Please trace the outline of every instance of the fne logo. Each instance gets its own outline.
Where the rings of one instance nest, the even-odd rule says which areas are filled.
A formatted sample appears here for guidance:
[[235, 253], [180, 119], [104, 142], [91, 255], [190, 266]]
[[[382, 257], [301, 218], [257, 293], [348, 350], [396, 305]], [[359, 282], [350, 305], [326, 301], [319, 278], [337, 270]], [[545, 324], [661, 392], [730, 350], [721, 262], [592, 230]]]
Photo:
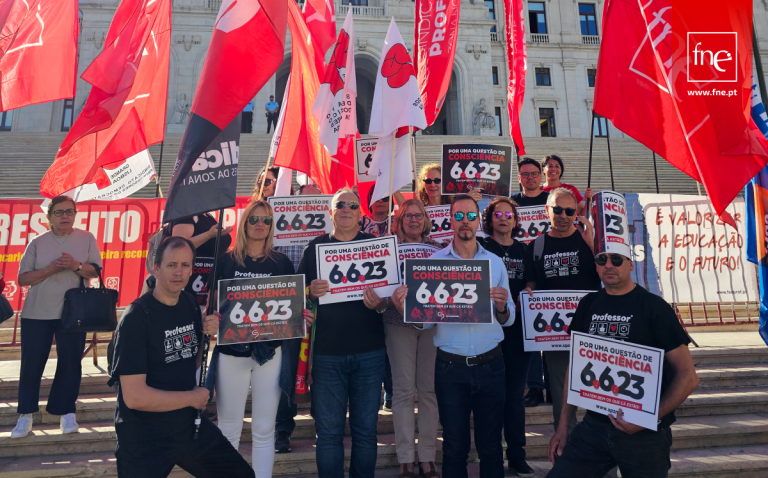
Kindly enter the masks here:
[[687, 32], [687, 82], [709, 83], [714, 82], [736, 82], [738, 71], [737, 32]]

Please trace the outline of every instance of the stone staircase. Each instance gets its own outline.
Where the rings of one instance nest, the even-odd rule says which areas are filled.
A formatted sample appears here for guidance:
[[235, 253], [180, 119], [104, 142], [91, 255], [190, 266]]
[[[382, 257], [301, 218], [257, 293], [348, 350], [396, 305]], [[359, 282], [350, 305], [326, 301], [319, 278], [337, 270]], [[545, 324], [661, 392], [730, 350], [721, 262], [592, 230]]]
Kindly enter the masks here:
[[[678, 421], [673, 425], [672, 477], [768, 477], [768, 350], [754, 330], [746, 332], [697, 332], [692, 334], [701, 347], [691, 349], [702, 384], [677, 410]], [[10, 432], [17, 418], [15, 413], [19, 366], [18, 360], [0, 360], [0, 478], [117, 476], [113, 453], [116, 441], [113, 423], [115, 395], [107, 385], [103, 368], [94, 366], [89, 357], [83, 360], [83, 378], [77, 407], [80, 434], [61, 436], [58, 426], [58, 418], [43, 412], [36, 413], [34, 431], [26, 438], [11, 441]], [[293, 453], [276, 455], [274, 474], [297, 478], [315, 476], [314, 423], [306, 407], [301, 407], [297, 419], [297, 427], [292, 439]], [[553, 431], [550, 405], [526, 410], [527, 455], [538, 476], [545, 476], [550, 466], [546, 459], [546, 449]], [[397, 477], [397, 465], [391, 413], [382, 411], [379, 415], [377, 477]], [[57, 362], [51, 358], [45, 372], [41, 392], [41, 408], [43, 410]], [[240, 452], [250, 461], [250, 417], [246, 413]], [[470, 476], [478, 476], [477, 463], [470, 463]], [[350, 440], [347, 432], [345, 447], [349, 458]], [[177, 468], [171, 476], [189, 476]]]
[[[0, 197], [39, 197], [39, 183], [66, 135], [58, 133], [0, 133], [0, 163], [3, 173], [0, 177]], [[626, 193], [656, 192], [655, 185], [652, 153], [646, 147], [631, 139], [612, 139], [611, 145], [615, 190]], [[574, 185], [583, 191], [587, 184], [589, 164], [589, 138], [526, 138], [526, 154], [538, 160], [548, 154], [557, 154], [563, 158], [566, 170], [563, 180]], [[250, 195], [256, 175], [267, 159], [271, 135], [259, 134], [243, 134], [241, 138], [240, 150], [238, 195]], [[417, 169], [427, 163], [440, 161], [442, 143], [481, 143], [511, 145], [509, 137], [439, 136], [418, 135], [415, 140]], [[679, 171], [661, 158], [656, 158], [661, 193], [698, 194], [696, 182]], [[592, 186], [596, 190], [611, 189], [607, 144], [605, 138], [595, 138], [593, 151]], [[182, 134], [166, 134], [160, 184], [165, 194], [182, 137]], [[150, 198], [155, 196], [154, 182], [133, 195], [140, 198]], [[160, 144], [149, 147], [156, 166], [159, 170]]]

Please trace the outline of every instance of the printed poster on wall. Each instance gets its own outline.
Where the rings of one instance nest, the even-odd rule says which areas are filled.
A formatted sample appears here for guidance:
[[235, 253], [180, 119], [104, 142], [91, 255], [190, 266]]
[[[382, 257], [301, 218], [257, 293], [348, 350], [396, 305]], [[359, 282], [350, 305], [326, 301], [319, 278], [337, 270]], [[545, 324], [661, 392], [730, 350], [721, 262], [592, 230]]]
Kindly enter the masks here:
[[405, 259], [405, 284], [408, 288], [404, 307], [406, 323], [448, 323], [471, 324], [493, 324], [493, 304], [490, 298], [490, 260], [418, 259]]
[[512, 146], [480, 144], [444, 144], [442, 148], [442, 175], [441, 190], [443, 195], [452, 195], [469, 192], [473, 189], [481, 189], [484, 195], [509, 197], [510, 193], [512, 154]]
[[380, 297], [389, 297], [400, 284], [396, 236], [386, 236], [377, 238], [351, 242], [320, 244], [316, 245], [318, 279], [329, 281], [330, 290], [318, 300], [320, 304], [326, 304], [358, 300], [363, 300], [364, 289], [372, 287]]
[[623, 412], [623, 417], [625, 421], [656, 431], [658, 421], [664, 354], [664, 350], [577, 332], [573, 332], [571, 339], [567, 403], [605, 415], [615, 416], [620, 408]]
[[306, 196], [271, 197], [267, 199], [273, 210], [273, 235], [274, 239], [273, 243], [274, 247], [287, 246], [305, 246], [317, 237], [332, 232], [333, 226], [330, 216], [330, 209], [333, 195], [320, 195]]
[[574, 313], [581, 299], [592, 291], [556, 290], [534, 291], [532, 298], [528, 292], [520, 292], [520, 306], [522, 317], [523, 343], [525, 351], [561, 351], [570, 349], [570, 336], [568, 332]]
[[217, 342], [222, 345], [306, 337], [306, 324], [303, 314], [305, 299], [304, 275], [288, 275], [253, 278], [247, 278], [220, 280], [218, 284], [218, 311], [221, 315], [220, 327]]

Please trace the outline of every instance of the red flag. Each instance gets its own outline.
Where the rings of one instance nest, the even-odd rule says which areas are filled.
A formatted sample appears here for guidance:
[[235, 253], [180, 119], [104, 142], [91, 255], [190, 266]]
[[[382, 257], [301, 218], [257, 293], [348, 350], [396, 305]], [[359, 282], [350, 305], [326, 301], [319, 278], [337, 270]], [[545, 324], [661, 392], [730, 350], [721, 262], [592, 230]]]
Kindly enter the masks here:
[[433, 124], [439, 114], [449, 87], [453, 69], [459, 25], [460, 9], [460, 0], [416, 0], [415, 13], [414, 56], [414, 65], [417, 71], [417, 78], [428, 126]]
[[171, 180], [164, 218], [170, 220], [218, 208], [214, 201], [201, 201], [201, 205], [207, 203], [211, 208], [194, 211], [176, 204], [175, 195], [200, 155], [216, 136], [229, 125], [232, 121], [253, 98], [277, 70], [283, 60], [287, 9], [290, 2], [283, 0], [253, 0], [247, 1], [223, 0], [214, 27], [210, 45], [197, 87], [188, 123]]
[[79, 29], [77, 1], [69, 0], [0, 0], [0, 111], [7, 111], [33, 104], [74, 97], [77, 71], [77, 44]]
[[[644, 144], [682, 171], [703, 184], [717, 213], [721, 214], [743, 187], [768, 161], [768, 144], [749, 117], [749, 95], [751, 87], [751, 3], [744, 0], [729, 2], [713, 2], [710, 9], [699, 2], [692, 5], [706, 13], [707, 30], [697, 31], [736, 32], [731, 61], [726, 68], [732, 68], [733, 79], [720, 77], [717, 82], [691, 80], [696, 44], [705, 37], [693, 36], [694, 42], [690, 42], [687, 33], [701, 27], [689, 13], [672, 7], [671, 0], [654, 0], [643, 5], [637, 0], [612, 0], [606, 5], [594, 103], [595, 112], [611, 120], [616, 127]], [[715, 91], [734, 91], [731, 105], [726, 105], [721, 94]], [[706, 73], [718, 73], [712, 67]]]
[[336, 28], [334, 6], [332, 0], [306, 0], [304, 6], [303, 17], [312, 38], [312, 45], [315, 52], [315, 59], [318, 70], [318, 76], [322, 79], [325, 69], [325, 55], [329, 48], [336, 43]]
[[114, 169], [126, 160], [163, 140], [167, 97], [170, 50], [171, 0], [124, 0], [117, 9], [102, 51], [81, 77], [93, 85], [81, 115], [77, 118], [61, 146], [54, 161], [41, 182], [40, 191], [43, 196], [52, 197], [89, 183], [95, 183], [99, 189], [112, 185], [105, 169]]
[[287, 99], [283, 106], [285, 113], [279, 147], [273, 164], [303, 172], [313, 179], [324, 193], [332, 193], [344, 186], [352, 186], [355, 182], [355, 172], [353, 164], [354, 150], [354, 137], [345, 143], [340, 140], [337, 154], [333, 159], [319, 140], [319, 123], [312, 113], [312, 108], [319, 90], [320, 82], [315, 67], [315, 51], [309, 47], [310, 32], [295, 2], [288, 2], [288, 24], [292, 39], [291, 75]]
[[507, 58], [510, 71], [508, 89], [508, 104], [509, 126], [510, 135], [518, 149], [518, 155], [525, 155], [524, 145], [520, 127], [520, 117], [525, 95], [525, 79], [527, 71], [527, 55], [525, 39], [525, 33], [524, 12], [522, 0], [505, 0], [505, 15], [507, 43]]

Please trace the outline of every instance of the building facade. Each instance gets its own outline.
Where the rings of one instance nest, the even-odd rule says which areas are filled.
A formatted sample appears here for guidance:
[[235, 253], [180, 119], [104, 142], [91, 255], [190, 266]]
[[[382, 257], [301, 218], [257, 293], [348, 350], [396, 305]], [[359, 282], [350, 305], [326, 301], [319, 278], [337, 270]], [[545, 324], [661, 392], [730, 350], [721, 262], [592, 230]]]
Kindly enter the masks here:
[[[594, 85], [601, 34], [600, 27], [605, 0], [524, 0], [528, 65], [526, 96], [521, 117], [523, 137], [589, 137]], [[454, 67], [447, 97], [439, 117], [425, 133], [434, 134], [493, 136], [509, 134], [506, 95], [509, 70], [505, 50], [504, 0], [454, 0], [461, 3], [460, 25]], [[183, 133], [221, 0], [173, 0], [173, 23], [169, 89], [166, 120], [168, 133]], [[355, 55], [358, 91], [357, 113], [360, 133], [367, 133], [377, 69], [390, 18], [394, 17], [409, 50], [413, 48], [414, 0], [327, 0], [335, 2], [337, 30], [341, 25], [349, 8], [353, 9], [355, 32]], [[42, 104], [0, 114], [0, 131], [45, 132], [67, 131], [82, 108], [89, 90], [88, 84], [79, 78], [75, 99]], [[79, 75], [100, 52], [119, 0], [80, 0]], [[290, 69], [291, 39], [287, 32], [284, 63], [254, 99], [253, 133], [265, 133], [268, 126], [264, 106], [272, 94], [280, 104]], [[754, 0], [754, 22], [759, 45], [768, 47], [768, 0]], [[594, 122], [596, 136], [623, 137], [622, 133], [598, 117]]]

